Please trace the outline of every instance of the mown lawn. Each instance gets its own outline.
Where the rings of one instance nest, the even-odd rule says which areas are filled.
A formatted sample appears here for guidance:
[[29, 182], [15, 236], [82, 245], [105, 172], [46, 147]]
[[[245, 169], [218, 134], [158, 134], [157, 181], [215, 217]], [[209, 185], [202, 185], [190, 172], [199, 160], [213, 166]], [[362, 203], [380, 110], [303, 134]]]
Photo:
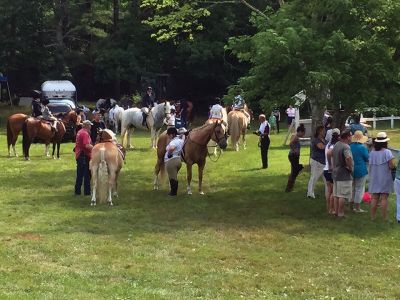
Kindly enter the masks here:
[[[159, 191], [152, 191], [152, 175], [156, 153], [148, 148], [150, 141], [146, 132], [133, 139], [137, 149], [129, 152], [120, 179], [120, 198], [115, 200], [115, 207], [102, 206], [90, 207], [88, 197], [74, 197], [73, 192], [75, 177], [75, 163], [71, 144], [62, 145], [61, 161], [42, 157], [43, 145], [32, 146], [32, 160], [27, 162], [19, 158], [7, 158], [4, 130], [0, 136], [0, 183], [0, 298], [21, 299], [224, 299], [282, 299], [400, 299], [400, 254], [399, 239], [400, 225], [394, 222], [395, 196], [390, 196], [390, 222], [370, 221], [368, 214], [353, 214], [348, 211], [346, 220], [335, 220], [325, 214], [322, 180], [317, 189], [318, 199], [310, 200], [305, 197], [309, 174], [304, 173], [299, 176], [294, 193], [283, 193], [290, 167], [287, 158], [287, 149], [281, 146], [284, 135], [272, 136], [272, 146], [270, 150], [270, 169], [262, 170], [255, 136], [248, 136], [248, 150], [238, 152], [226, 151], [217, 162], [207, 162], [204, 186], [206, 195], [202, 196], [195, 192], [192, 196], [185, 195], [184, 168], [180, 174], [179, 197], [168, 198], [166, 185]], [[394, 145], [400, 146], [400, 132], [388, 131]], [[308, 160], [308, 149], [303, 149], [301, 161], [305, 164]]]

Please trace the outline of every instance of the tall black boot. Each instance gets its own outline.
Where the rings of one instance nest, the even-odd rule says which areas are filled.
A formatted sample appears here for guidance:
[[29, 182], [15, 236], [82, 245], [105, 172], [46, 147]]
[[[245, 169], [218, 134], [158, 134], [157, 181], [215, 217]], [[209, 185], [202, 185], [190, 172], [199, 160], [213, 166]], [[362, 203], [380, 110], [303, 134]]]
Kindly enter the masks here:
[[293, 190], [294, 184], [294, 180], [292, 176], [290, 175], [289, 174], [287, 185], [285, 191], [286, 192], [291, 192]]
[[176, 196], [177, 194], [177, 181], [173, 179], [170, 179], [170, 193], [167, 195], [172, 196]]
[[179, 185], [177, 180], [175, 180], [174, 193], [175, 197], [177, 194], [178, 188], [178, 184]]

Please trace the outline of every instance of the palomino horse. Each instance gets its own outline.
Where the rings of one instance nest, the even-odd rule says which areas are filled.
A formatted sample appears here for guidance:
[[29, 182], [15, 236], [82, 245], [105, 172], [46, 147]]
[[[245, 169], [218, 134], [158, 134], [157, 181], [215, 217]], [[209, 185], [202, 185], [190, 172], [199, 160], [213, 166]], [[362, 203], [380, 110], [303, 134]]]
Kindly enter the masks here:
[[10, 157], [11, 155], [11, 150], [10, 152], [11, 145], [13, 150], [14, 156], [18, 156], [16, 152], [15, 145], [18, 138], [19, 133], [22, 129], [23, 125], [25, 121], [30, 116], [20, 113], [19, 113], [11, 115], [8, 119], [7, 124], [7, 137], [8, 153]]
[[23, 136], [23, 151], [25, 159], [29, 161], [29, 150], [31, 145], [36, 138], [46, 145], [46, 154], [48, 157], [48, 148], [50, 143], [53, 143], [53, 148], [52, 155], [54, 159], [55, 148], [57, 144], [57, 158], [59, 158], [60, 145], [66, 131], [65, 124], [72, 124], [76, 127], [80, 122], [80, 118], [75, 111], [70, 111], [63, 116], [57, 123], [57, 131], [54, 131], [50, 125], [50, 124], [44, 121], [30, 117], [24, 123], [22, 128]]
[[[208, 153], [207, 146], [208, 142], [211, 140], [215, 141], [221, 149], [225, 149], [227, 145], [225, 131], [220, 121], [208, 123], [198, 128], [196, 128], [189, 132], [186, 138], [181, 155], [183, 160], [187, 166], [187, 193], [192, 194], [191, 188], [192, 172], [192, 168], [193, 164], [198, 164], [199, 191], [200, 194], [204, 194], [202, 187], [203, 172], [206, 162], [206, 158]], [[160, 137], [157, 144], [158, 145], [157, 152], [157, 162], [155, 167], [154, 190], [158, 189], [159, 182], [158, 177], [159, 172], [164, 170], [164, 156], [166, 151], [166, 147], [169, 141], [165, 131]]]
[[133, 132], [133, 128], [139, 128], [147, 130], [150, 129], [151, 131], [151, 147], [156, 148], [158, 135], [160, 130], [164, 123], [165, 118], [170, 116], [171, 104], [167, 101], [162, 103], [158, 104], [151, 109], [147, 117], [146, 122], [147, 126], [143, 126], [143, 115], [142, 111], [138, 108], [131, 108], [124, 111], [122, 115], [121, 130], [121, 135], [122, 145], [124, 145], [125, 136], [127, 133], [127, 148], [133, 148], [130, 140], [131, 132]]
[[234, 150], [239, 151], [239, 140], [241, 135], [242, 137], [243, 148], [246, 149], [246, 141], [245, 137], [247, 129], [247, 127], [249, 124], [249, 118], [245, 115], [243, 111], [239, 110], [234, 110], [229, 112], [228, 117], [228, 124], [229, 132], [231, 140], [231, 143]]
[[120, 126], [122, 119], [122, 115], [124, 111], [124, 108], [117, 105], [114, 106], [114, 107], [109, 110], [109, 123], [110, 127], [114, 127], [116, 135], [117, 133], [118, 135], [118, 127]]
[[92, 206], [96, 205], [96, 193], [100, 203], [109, 203], [109, 205], [113, 205], [112, 196], [118, 197], [117, 188], [117, 182], [119, 174], [124, 162], [124, 153], [118, 150], [115, 134], [109, 129], [99, 130], [100, 141], [92, 148], [92, 157], [89, 164], [91, 172], [93, 186], [91, 202]]

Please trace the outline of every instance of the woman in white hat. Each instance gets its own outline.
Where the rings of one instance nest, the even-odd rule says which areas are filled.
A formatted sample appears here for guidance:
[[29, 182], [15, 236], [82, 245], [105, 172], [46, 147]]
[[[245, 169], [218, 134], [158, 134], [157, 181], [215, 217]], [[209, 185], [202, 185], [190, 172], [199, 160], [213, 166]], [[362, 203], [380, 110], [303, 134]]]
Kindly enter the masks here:
[[354, 162], [353, 177], [353, 189], [352, 198], [350, 201], [350, 209], [356, 212], [365, 212], [361, 209], [360, 205], [363, 195], [365, 191], [365, 186], [368, 172], [367, 167], [369, 156], [368, 150], [364, 143], [368, 140], [368, 136], [363, 135], [363, 131], [357, 130], [352, 137], [352, 142], [350, 146], [352, 153]]
[[376, 139], [374, 141], [374, 148], [371, 152], [369, 158], [370, 173], [369, 174], [369, 192], [371, 195], [371, 219], [374, 220], [376, 216], [377, 204], [380, 198], [382, 207], [381, 206], [382, 217], [385, 221], [387, 219], [388, 197], [393, 188], [393, 182], [391, 170], [395, 168], [393, 155], [391, 151], [387, 149], [388, 141], [390, 140], [387, 136], [386, 132], [379, 132]]

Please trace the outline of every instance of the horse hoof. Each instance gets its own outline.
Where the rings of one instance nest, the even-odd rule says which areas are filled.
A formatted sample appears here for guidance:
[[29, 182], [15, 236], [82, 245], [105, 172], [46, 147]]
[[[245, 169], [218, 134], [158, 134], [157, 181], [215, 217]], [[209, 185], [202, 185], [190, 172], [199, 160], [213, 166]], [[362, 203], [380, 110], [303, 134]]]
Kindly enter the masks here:
[[200, 191], [199, 193], [200, 195], [204, 195], [206, 194], [202, 191]]
[[91, 202], [91, 206], [96, 206], [96, 202]]
[[108, 203], [110, 204], [108, 205], [113, 206], [113, 203], [111, 202]]

